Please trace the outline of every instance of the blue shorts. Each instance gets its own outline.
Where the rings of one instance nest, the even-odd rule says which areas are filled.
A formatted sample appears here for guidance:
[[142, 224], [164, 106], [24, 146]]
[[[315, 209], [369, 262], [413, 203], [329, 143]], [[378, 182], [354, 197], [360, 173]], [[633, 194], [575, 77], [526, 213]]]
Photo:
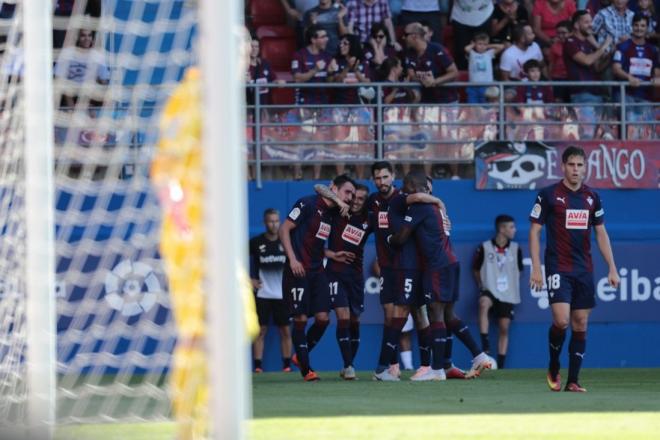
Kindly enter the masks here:
[[389, 268], [381, 268], [381, 276], [379, 280], [380, 284], [380, 301], [381, 305], [394, 303], [396, 298], [394, 286], [394, 273], [393, 269]]
[[561, 273], [547, 274], [546, 279], [550, 304], [561, 303], [570, 303], [571, 310], [582, 309], [591, 309], [596, 306], [593, 273], [588, 273], [572, 274]]
[[289, 308], [289, 313], [293, 316], [304, 315], [311, 316], [320, 312], [327, 312], [330, 310], [329, 287], [325, 271], [313, 272], [307, 272], [305, 276], [300, 278], [294, 276], [289, 266], [286, 264], [283, 274], [283, 296], [286, 300]]
[[333, 309], [344, 307], [349, 307], [352, 315], [359, 316], [364, 310], [364, 279], [361, 273], [349, 272], [345, 272], [341, 273], [328, 271], [327, 274], [330, 290], [330, 304]]
[[400, 270], [394, 270], [394, 287], [395, 297], [394, 304], [415, 307], [420, 307], [430, 302], [430, 298], [425, 297], [422, 285], [422, 275], [420, 271], [415, 269], [404, 269]]
[[460, 272], [460, 264], [457, 262], [438, 269], [429, 269], [424, 271], [423, 278], [423, 287], [426, 297], [430, 296], [432, 302], [451, 303], [457, 302], [459, 298]]

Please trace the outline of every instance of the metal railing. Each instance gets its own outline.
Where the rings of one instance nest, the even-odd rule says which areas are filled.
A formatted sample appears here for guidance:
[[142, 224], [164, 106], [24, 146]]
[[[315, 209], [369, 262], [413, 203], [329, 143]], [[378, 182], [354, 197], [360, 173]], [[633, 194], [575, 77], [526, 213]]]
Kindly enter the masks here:
[[[255, 102], [248, 107], [248, 131], [249, 163], [255, 167], [255, 179], [259, 188], [262, 182], [262, 167], [267, 165], [362, 164], [387, 158], [395, 163], [424, 162], [472, 162], [474, 145], [487, 140], [515, 141], [536, 140], [545, 142], [560, 141], [578, 142], [597, 138], [626, 140], [630, 137], [647, 139], [660, 137], [660, 112], [657, 102], [630, 102], [625, 98], [630, 86], [624, 82], [542, 82], [532, 84], [539, 87], [550, 86], [556, 91], [564, 89], [583, 92], [595, 89], [601, 89], [602, 102], [562, 103], [537, 103], [527, 104], [508, 101], [512, 89], [518, 91], [531, 83], [519, 82], [475, 83], [459, 82], [445, 84], [440, 88], [495, 87], [498, 91], [498, 97], [485, 104], [472, 104], [460, 102], [440, 104], [430, 103], [388, 105], [383, 102], [383, 88], [406, 88], [421, 89], [418, 83], [356, 83], [251, 84], [246, 87]], [[271, 105], [262, 101], [260, 89], [269, 88], [269, 96], [275, 89], [294, 88], [299, 93], [309, 89], [322, 90], [331, 97], [342, 89], [354, 89], [364, 96], [371, 90], [371, 99], [361, 98], [360, 104], [290, 105]], [[642, 83], [641, 87], [653, 87], [651, 83]]]

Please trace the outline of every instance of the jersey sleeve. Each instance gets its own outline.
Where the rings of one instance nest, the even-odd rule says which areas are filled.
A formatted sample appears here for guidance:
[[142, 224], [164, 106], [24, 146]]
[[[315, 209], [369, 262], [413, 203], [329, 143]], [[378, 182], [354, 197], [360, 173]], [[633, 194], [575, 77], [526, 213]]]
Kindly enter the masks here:
[[311, 203], [305, 203], [303, 199], [299, 199], [293, 206], [287, 217], [287, 219], [293, 222], [297, 226], [305, 220], [309, 215], [311, 207]]
[[523, 259], [522, 247], [518, 246], [517, 258], [517, 262], [518, 268], [520, 272], [523, 272], [524, 268]]
[[604, 224], [604, 211], [600, 197], [595, 193], [593, 193], [594, 203], [593, 217], [591, 221], [592, 225], [600, 225]]
[[445, 70], [449, 68], [453, 63], [454, 65], [454, 60], [448, 51], [443, 48], [436, 53], [436, 58], [438, 62]]
[[423, 222], [427, 215], [428, 211], [428, 206], [423, 204], [413, 204], [408, 207], [405, 213], [403, 221], [403, 226], [415, 229], [419, 224]]
[[546, 196], [543, 191], [538, 193], [536, 198], [529, 217], [530, 221], [541, 225], [545, 224], [545, 221], [550, 207]]
[[249, 245], [249, 262], [250, 278], [255, 279], [259, 279], [258, 255], [257, 249], [258, 245], [256, 236], [250, 240]]

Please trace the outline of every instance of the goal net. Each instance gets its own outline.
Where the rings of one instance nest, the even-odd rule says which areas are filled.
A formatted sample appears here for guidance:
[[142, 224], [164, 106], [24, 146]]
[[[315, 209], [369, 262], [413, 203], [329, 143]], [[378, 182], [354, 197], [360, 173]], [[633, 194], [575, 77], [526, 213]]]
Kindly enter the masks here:
[[[164, 104], [187, 70], [195, 61], [194, 49], [197, 32], [197, 2], [180, 0], [74, 0], [54, 2], [53, 36], [54, 84], [55, 229], [56, 305], [57, 312], [56, 415], [57, 424], [171, 420], [172, 393], [170, 379], [177, 336], [167, 278], [159, 248], [161, 207], [148, 175], [160, 135], [159, 122]], [[0, 80], [0, 428], [25, 424], [27, 399], [26, 372], [26, 279], [40, 275], [25, 271], [25, 145], [23, 83], [23, 34], [30, 31], [22, 26], [22, 1], [0, 2], [0, 41], [2, 45]]]

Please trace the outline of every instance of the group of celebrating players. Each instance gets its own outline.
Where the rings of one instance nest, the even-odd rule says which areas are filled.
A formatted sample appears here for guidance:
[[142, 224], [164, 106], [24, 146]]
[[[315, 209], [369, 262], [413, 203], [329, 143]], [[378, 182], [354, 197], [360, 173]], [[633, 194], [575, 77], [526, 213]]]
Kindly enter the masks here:
[[[384, 310], [383, 335], [378, 364], [372, 378], [381, 381], [398, 381], [400, 377], [398, 362], [398, 343], [409, 314], [413, 315], [418, 332], [421, 368], [410, 378], [415, 381], [435, 381], [450, 378], [472, 378], [491, 367], [491, 359], [478, 348], [467, 327], [454, 313], [453, 305], [458, 299], [459, 264], [453, 252], [449, 237], [450, 224], [443, 201], [431, 195], [432, 181], [421, 171], [412, 171], [405, 176], [402, 190], [393, 186], [394, 174], [392, 164], [384, 161], [374, 163], [371, 170], [377, 192], [369, 196], [368, 188], [343, 175], [336, 177], [329, 188], [322, 185], [314, 186], [317, 194], [299, 199], [294, 205], [278, 233], [287, 258], [282, 281], [283, 291], [293, 317], [292, 339], [295, 350], [294, 360], [307, 382], [320, 379], [310, 365], [309, 354], [322, 336], [329, 323], [328, 312], [334, 309], [337, 320], [337, 339], [343, 361], [341, 376], [348, 381], [356, 378], [353, 362], [359, 345], [359, 318], [364, 306], [363, 251], [368, 235], [374, 232], [381, 287], [380, 300]], [[451, 364], [452, 332], [473, 354], [472, 367], [465, 373]], [[314, 315], [314, 322], [307, 331], [307, 318]]]
[[[372, 379], [380, 381], [399, 381], [398, 344], [409, 313], [413, 316], [417, 332], [421, 366], [410, 379], [414, 381], [434, 381], [475, 378], [492, 366], [492, 358], [479, 349], [468, 328], [454, 312], [454, 305], [459, 298], [459, 265], [450, 241], [451, 225], [444, 202], [432, 195], [432, 180], [421, 171], [411, 171], [404, 177], [402, 189], [394, 188], [394, 171], [390, 162], [382, 161], [372, 164], [371, 171], [377, 191], [369, 196], [369, 189], [344, 175], [336, 177], [330, 186], [315, 185], [316, 194], [301, 198], [294, 205], [279, 229], [279, 237], [286, 259], [282, 281], [282, 291], [293, 320], [292, 339], [295, 352], [292, 361], [298, 366], [305, 381], [318, 381], [319, 377], [310, 365], [310, 354], [323, 335], [329, 323], [329, 312], [334, 309], [337, 320], [337, 340], [343, 361], [340, 376], [347, 380], [357, 379], [353, 365], [360, 341], [360, 315], [364, 308], [363, 251], [369, 233], [376, 235], [377, 271], [380, 275], [380, 299], [384, 312], [383, 334], [377, 366]], [[590, 248], [591, 228], [595, 229], [598, 246], [608, 265], [610, 285], [616, 287], [619, 281], [608, 236], [603, 224], [604, 212], [598, 195], [584, 184], [585, 164], [584, 150], [570, 146], [562, 156], [563, 180], [539, 192], [531, 213], [530, 250], [532, 260], [531, 287], [537, 289], [544, 288], [540, 259], [540, 229], [547, 224], [548, 240], [545, 253], [547, 286], [553, 321], [548, 335], [550, 358], [547, 380], [550, 390], [561, 391], [559, 359], [568, 325], [572, 330], [569, 352], [569, 373], [565, 391], [586, 392], [578, 383], [578, 375], [585, 352], [587, 323], [590, 311], [596, 304]], [[472, 354], [472, 364], [466, 372], [454, 366], [451, 359], [454, 335]], [[308, 318], [314, 316], [314, 323], [307, 329]]]

